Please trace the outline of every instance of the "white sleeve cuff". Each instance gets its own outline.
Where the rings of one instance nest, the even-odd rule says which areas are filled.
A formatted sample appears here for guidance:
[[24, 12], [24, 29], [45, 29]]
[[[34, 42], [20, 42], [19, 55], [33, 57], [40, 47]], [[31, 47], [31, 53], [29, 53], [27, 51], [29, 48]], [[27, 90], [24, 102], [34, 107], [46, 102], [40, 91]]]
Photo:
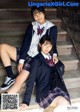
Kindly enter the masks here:
[[57, 56], [56, 52], [55, 54], [54, 52], [53, 56]]
[[19, 64], [24, 64], [25, 59], [24, 61], [24, 59], [20, 59], [19, 62]]

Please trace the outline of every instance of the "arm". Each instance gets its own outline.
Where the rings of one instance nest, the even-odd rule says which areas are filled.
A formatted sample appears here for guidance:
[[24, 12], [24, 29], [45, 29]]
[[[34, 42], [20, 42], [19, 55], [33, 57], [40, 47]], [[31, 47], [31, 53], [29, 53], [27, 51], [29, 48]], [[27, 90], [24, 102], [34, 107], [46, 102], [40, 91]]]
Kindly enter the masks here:
[[39, 61], [35, 60], [34, 61], [32, 60], [33, 61], [31, 65], [31, 72], [28, 79], [26, 87], [26, 90], [24, 95], [23, 102], [24, 103], [28, 105], [29, 105], [31, 97], [32, 92], [34, 85], [34, 84], [38, 70], [38, 62]]
[[57, 71], [57, 75], [58, 73], [61, 78], [62, 78], [63, 74], [64, 76], [64, 71], [65, 67], [63, 63], [59, 60], [55, 65], [56, 66], [54, 66]]
[[54, 46], [53, 53], [54, 55], [54, 53], [58, 55], [56, 44], [57, 40], [57, 26], [54, 26], [50, 28], [50, 33], [49, 34], [52, 39], [53, 44]]
[[32, 25], [30, 23], [29, 26], [28, 26], [26, 31], [24, 37], [20, 51], [19, 61], [23, 64], [26, 57], [26, 55], [29, 49], [31, 41], [32, 35]]

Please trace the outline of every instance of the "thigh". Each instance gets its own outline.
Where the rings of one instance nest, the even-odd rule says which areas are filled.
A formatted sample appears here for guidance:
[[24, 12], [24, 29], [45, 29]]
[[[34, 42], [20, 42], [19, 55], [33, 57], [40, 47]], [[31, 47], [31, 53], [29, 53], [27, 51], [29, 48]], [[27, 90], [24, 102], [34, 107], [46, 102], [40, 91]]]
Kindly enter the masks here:
[[16, 82], [20, 84], [21, 83], [22, 84], [28, 77], [29, 76], [29, 72], [26, 70], [22, 70], [22, 72], [17, 76], [16, 81]]
[[10, 45], [6, 44], [2, 44], [1, 47], [2, 45], [2, 50], [5, 49], [7, 53], [12, 60], [16, 61], [16, 54], [17, 56], [16, 51], [16, 47], [14, 47]]
[[54, 106], [55, 107], [60, 105], [64, 105], [69, 104], [68, 100], [62, 96], [57, 96], [50, 105], [50, 106]]

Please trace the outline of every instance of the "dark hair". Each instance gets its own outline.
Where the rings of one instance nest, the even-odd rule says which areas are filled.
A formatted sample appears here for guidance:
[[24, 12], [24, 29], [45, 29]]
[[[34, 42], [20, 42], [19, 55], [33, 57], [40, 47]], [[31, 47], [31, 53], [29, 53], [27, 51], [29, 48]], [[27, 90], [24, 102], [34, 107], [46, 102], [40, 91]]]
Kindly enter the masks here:
[[37, 7], [38, 6], [33, 6], [31, 9], [31, 14], [33, 18], [33, 14], [35, 10], [39, 10], [37, 11], [41, 12], [45, 14], [45, 11], [43, 6]]
[[[40, 45], [44, 44], [45, 41], [49, 41], [52, 45], [52, 49], [53, 49], [53, 45], [51, 37], [47, 35], [43, 35], [39, 42], [39, 44], [42, 44]], [[38, 51], [41, 52], [41, 48], [38, 44]], [[52, 53], [52, 50], [49, 52]]]

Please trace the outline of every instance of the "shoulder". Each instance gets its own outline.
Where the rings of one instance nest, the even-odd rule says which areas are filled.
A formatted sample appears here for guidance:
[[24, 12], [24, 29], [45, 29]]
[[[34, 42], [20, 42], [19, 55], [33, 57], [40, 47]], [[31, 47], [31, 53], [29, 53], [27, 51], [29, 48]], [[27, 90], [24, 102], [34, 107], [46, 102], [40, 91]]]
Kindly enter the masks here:
[[27, 34], [31, 34], [33, 28], [31, 23], [29, 23], [27, 27], [26, 32]]
[[56, 24], [54, 24], [48, 20], [46, 20], [46, 21], [49, 27], [50, 26], [54, 26]]
[[47, 29], [57, 29], [57, 26], [51, 22], [47, 20]]
[[51, 29], [57, 29], [57, 28], [56, 24], [55, 26], [52, 26]]
[[26, 27], [28, 28], [32, 28], [32, 23], [28, 23], [30, 24]]

